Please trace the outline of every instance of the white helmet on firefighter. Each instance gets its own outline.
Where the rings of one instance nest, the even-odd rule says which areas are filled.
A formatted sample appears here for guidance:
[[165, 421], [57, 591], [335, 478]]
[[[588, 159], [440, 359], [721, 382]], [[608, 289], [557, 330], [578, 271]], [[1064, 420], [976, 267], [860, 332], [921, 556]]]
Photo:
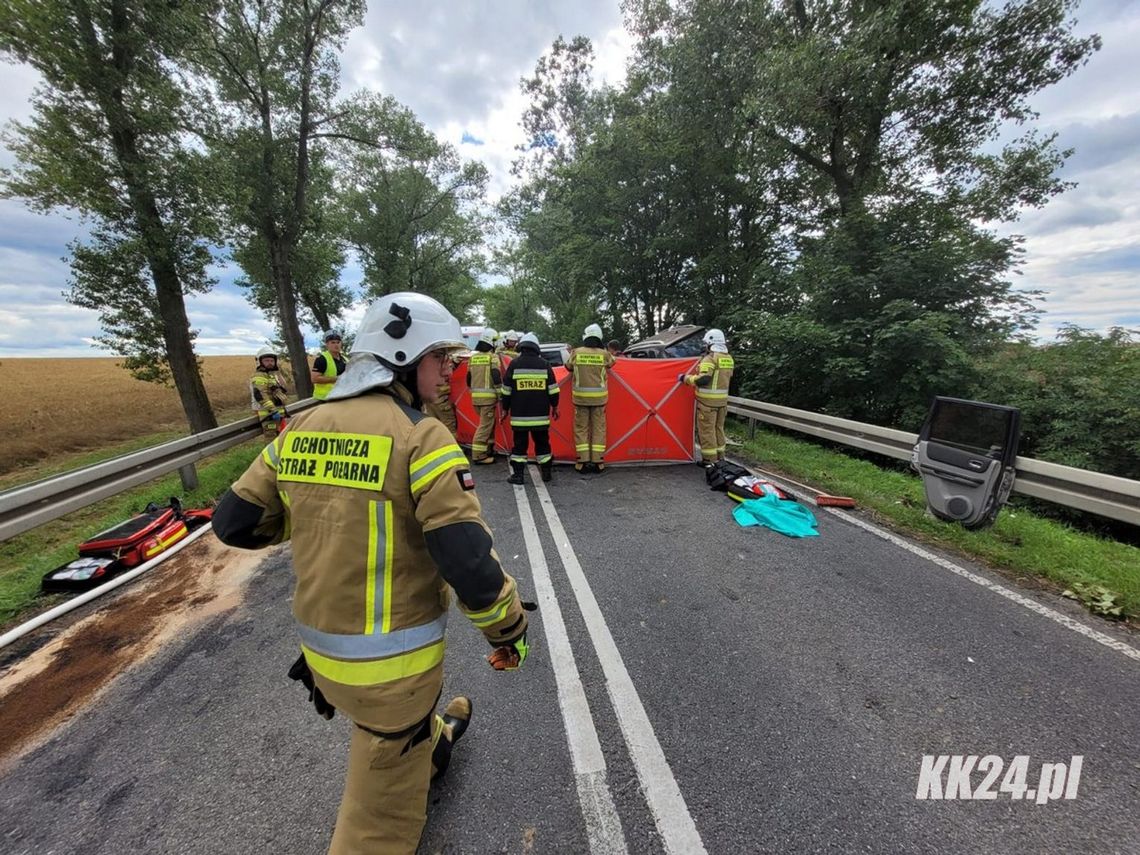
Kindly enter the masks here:
[[518, 346], [520, 350], [526, 347], [532, 348], [534, 352], [538, 353], [541, 349], [537, 336], [533, 333], [525, 333], [519, 340]]
[[258, 365], [261, 363], [261, 359], [268, 356], [273, 357], [275, 361], [278, 359], [277, 350], [269, 346], [263, 346], [257, 353], [255, 359]]
[[414, 292], [399, 292], [379, 298], [367, 310], [358, 330], [345, 372], [330, 391], [326, 401], [352, 397], [372, 388], [389, 385], [395, 378], [395, 372], [413, 368], [424, 355], [433, 350], [466, 350], [459, 322], [443, 305], [433, 298]]
[[513, 330], [508, 330], [503, 337], [505, 342], [513, 342], [520, 343], [520, 332]]
[[498, 333], [492, 327], [485, 327], [480, 337], [480, 341], [493, 346], [498, 338]]
[[585, 329], [583, 335], [584, 339], [593, 337], [601, 341], [603, 333], [601, 327], [597, 324], [590, 324]]
[[441, 348], [451, 350], [465, 349], [459, 322], [441, 303], [430, 297], [416, 292], [400, 292], [381, 297], [368, 308], [357, 333], [353, 349], [354, 353], [373, 354], [394, 368], [399, 369], [413, 365], [427, 352]]
[[702, 340], [704, 344], [710, 351], [721, 352], [727, 352], [726, 338], [722, 330], [713, 328], [708, 330], [705, 334]]

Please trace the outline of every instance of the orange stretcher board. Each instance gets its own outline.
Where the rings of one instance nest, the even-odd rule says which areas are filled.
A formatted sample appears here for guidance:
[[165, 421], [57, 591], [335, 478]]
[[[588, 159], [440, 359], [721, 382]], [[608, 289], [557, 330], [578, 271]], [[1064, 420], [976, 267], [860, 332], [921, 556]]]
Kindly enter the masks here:
[[[693, 462], [698, 454], [694, 440], [695, 394], [693, 387], [678, 384], [677, 374], [692, 372], [699, 360], [691, 359], [646, 360], [619, 358], [608, 374], [607, 435], [606, 464]], [[552, 454], [557, 462], [574, 462], [576, 458], [573, 435], [574, 413], [571, 378], [566, 368], [556, 367], [554, 373], [560, 388], [560, 420], [551, 423]], [[461, 444], [470, 445], [477, 422], [466, 381], [466, 360], [454, 370], [451, 382], [451, 399], [456, 413], [458, 437]], [[499, 453], [509, 453], [513, 441], [508, 419], [499, 417], [496, 424], [495, 443]]]

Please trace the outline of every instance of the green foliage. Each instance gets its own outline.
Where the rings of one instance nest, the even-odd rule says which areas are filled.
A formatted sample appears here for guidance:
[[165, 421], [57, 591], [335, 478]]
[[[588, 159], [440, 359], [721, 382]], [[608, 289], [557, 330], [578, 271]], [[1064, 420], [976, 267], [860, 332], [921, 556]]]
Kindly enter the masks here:
[[982, 363], [973, 394], [984, 400], [1020, 408], [1022, 425], [1021, 454], [1072, 466], [1096, 470], [1123, 477], [1140, 479], [1140, 342], [1136, 332], [1116, 327], [1103, 334], [1070, 325], [1063, 328], [1053, 343], [1042, 346], [1011, 342]]
[[70, 302], [99, 310], [104, 333], [96, 342], [122, 355], [137, 378], [166, 382], [174, 378], [192, 426], [202, 430], [215, 424], [194, 359], [183, 294], [208, 289], [212, 283], [205, 271], [210, 259], [208, 247], [217, 234], [215, 187], [208, 179], [203, 156], [188, 141], [184, 132], [190, 111], [176, 67], [198, 35], [198, 18], [185, 5], [128, 0], [112, 3], [89, 0], [15, 0], [7, 4], [0, 28], [0, 50], [6, 60], [26, 62], [39, 72], [44, 82], [34, 92], [30, 122], [9, 124], [3, 140], [16, 157], [16, 166], [0, 174], [0, 194], [23, 197], [34, 210], [77, 209], [93, 228], [90, 242], [73, 242]]
[[171, 496], [178, 496], [186, 508], [211, 506], [244, 471], [264, 446], [260, 442], [247, 443], [198, 463], [199, 487], [190, 493], [184, 493], [177, 475], [171, 475], [112, 497], [61, 519], [38, 527], [0, 544], [0, 625], [7, 622], [45, 598], [40, 593], [40, 581], [44, 573], [77, 557], [76, 544], [138, 513], [150, 502], [165, 504]]
[[935, 546], [953, 549], [1014, 573], [1050, 580], [1059, 591], [1088, 585], [1092, 603], [1099, 599], [1110, 608], [1119, 606], [1124, 617], [1140, 617], [1140, 548], [1077, 531], [1062, 523], [1047, 519], [1012, 505], [1003, 508], [991, 529], [972, 531], [928, 517], [925, 511], [925, 499], [921, 479], [912, 473], [885, 470], [867, 460], [860, 460], [777, 431], [758, 429], [753, 440], [748, 440], [739, 425], [730, 425], [730, 432], [743, 443], [745, 453], [765, 469], [772, 469], [831, 493], [854, 497], [863, 513], [869, 513]]
[[487, 168], [480, 162], [463, 162], [453, 146], [441, 143], [406, 109], [390, 98], [359, 97], [353, 99], [345, 112], [363, 136], [377, 141], [376, 145], [345, 148], [340, 152], [339, 209], [346, 241], [357, 252], [364, 269], [364, 292], [371, 297], [401, 290], [420, 291], [441, 300], [457, 317], [469, 316], [481, 293], [476, 280], [485, 267], [481, 251], [490, 224], [483, 208], [488, 180]]
[[[1032, 97], [1078, 69], [1099, 46], [1099, 38], [1071, 35], [1073, 0], [1015, 0], [1000, 6], [969, 0], [855, 2], [851, 0], [631, 2], [624, 9], [638, 43], [623, 90], [591, 89], [589, 43], [557, 40], [522, 88], [532, 101], [523, 118], [531, 144], [517, 166], [528, 182], [503, 203], [505, 216], [522, 241], [516, 254], [557, 334], [569, 334], [590, 315], [639, 337], [681, 321], [726, 328], [742, 361], [741, 390], [779, 402], [892, 425], [917, 427], [933, 393], [961, 393], [979, 381], [977, 361], [1035, 322], [1034, 295], [1013, 291], [1009, 277], [1020, 262], [1020, 237], [1000, 238], [994, 228], [1065, 189], [1057, 174], [1067, 154], [1033, 128]], [[999, 149], [996, 142], [1012, 127], [1018, 135]]]
[[[128, 228], [119, 233], [104, 227], [95, 229], [87, 242], [75, 241], [71, 243], [71, 290], [64, 295], [69, 302], [98, 312], [103, 334], [94, 339], [111, 351], [125, 357], [122, 364], [137, 379], [169, 385], [171, 378], [169, 360], [165, 346], [162, 315], [152, 279], [146, 275], [146, 253], [140, 239]], [[205, 274], [211, 258], [208, 248], [199, 241], [188, 241], [174, 246], [179, 280], [187, 292], [205, 292], [216, 283]], [[196, 334], [191, 329], [189, 334], [192, 341]]]
[[[294, 366], [307, 364], [297, 307], [300, 288], [309, 288], [311, 312], [326, 311], [341, 302], [343, 294], [328, 287], [328, 266], [337, 262], [321, 226], [320, 205], [311, 202], [324, 160], [326, 141], [353, 138], [353, 127], [339, 124], [346, 114], [335, 101], [339, 88], [339, 54], [350, 31], [363, 21], [363, 0], [321, 0], [315, 2], [222, 0], [195, 7], [205, 34], [193, 56], [195, 75], [203, 83], [196, 89], [198, 110], [217, 175], [229, 192], [224, 208], [237, 257], [251, 263], [246, 272], [255, 300], [266, 302], [265, 283], [271, 283], [276, 306], [275, 318]], [[293, 371], [298, 395], [312, 392], [308, 371]], [[300, 264], [313, 278], [299, 282], [293, 264]], [[307, 230], [315, 234], [306, 249], [298, 249]]]

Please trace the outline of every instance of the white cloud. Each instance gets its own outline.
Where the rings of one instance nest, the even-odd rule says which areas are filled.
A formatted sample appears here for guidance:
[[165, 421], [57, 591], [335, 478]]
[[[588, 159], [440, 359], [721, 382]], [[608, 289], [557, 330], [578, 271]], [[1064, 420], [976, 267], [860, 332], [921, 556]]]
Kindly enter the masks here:
[[[572, 4], [537, 3], [532, 0], [483, 0], [462, 4], [410, 4], [393, 0], [372, 0], [364, 26], [351, 35], [341, 62], [343, 92], [366, 88], [392, 95], [415, 111], [433, 132], [489, 166], [492, 203], [512, 187], [510, 168], [523, 137], [519, 119], [527, 103], [518, 85], [557, 36], [588, 35], [595, 47], [595, 81], [621, 84], [632, 41], [622, 26], [618, 0], [585, 0]], [[1079, 184], [1041, 211], [1030, 211], [1007, 231], [1026, 234], [1026, 265], [1017, 285], [1048, 291], [1041, 331], [1046, 338], [1064, 321], [1100, 328], [1117, 323], [1140, 325], [1140, 149], [1133, 142], [1140, 134], [1140, 99], [1135, 86], [1135, 46], [1140, 40], [1140, 0], [1085, 0], [1077, 10], [1078, 33], [1100, 32], [1105, 46], [1083, 69], [1036, 98], [1043, 130], [1061, 132], [1060, 145], [1077, 147], [1062, 176]], [[67, 287], [66, 242], [84, 233], [78, 219], [34, 214], [16, 200], [0, 200], [0, 357], [27, 354], [29, 342], [37, 355], [98, 355], [89, 342], [99, 332], [96, 313], [66, 304], [60, 293]], [[271, 325], [252, 308], [233, 285], [234, 266], [219, 262], [211, 270], [222, 282], [213, 293], [188, 298], [188, 311], [201, 353], [252, 353], [274, 334]], [[0, 94], [0, 120], [27, 118], [38, 75], [26, 66], [7, 66]], [[362, 302], [349, 311], [345, 327], [357, 326], [365, 308]], [[343, 278], [350, 285], [360, 284], [360, 266], [349, 264]], [[11, 163], [11, 154], [0, 148], [0, 167]], [[308, 330], [306, 343], [314, 347], [318, 331]], [[462, 145], [465, 133], [483, 143]]]

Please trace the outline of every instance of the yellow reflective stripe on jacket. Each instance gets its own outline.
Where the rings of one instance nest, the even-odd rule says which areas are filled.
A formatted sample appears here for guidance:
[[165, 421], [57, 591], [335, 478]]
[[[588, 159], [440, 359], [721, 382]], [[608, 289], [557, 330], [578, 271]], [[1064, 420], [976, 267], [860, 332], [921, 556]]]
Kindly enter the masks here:
[[461, 448], [456, 444], [449, 444], [411, 463], [409, 467], [410, 490], [414, 494], [420, 491], [449, 469], [467, 464], [466, 458]]
[[382, 489], [393, 442], [392, 437], [379, 435], [302, 431], [290, 431], [285, 434], [279, 451], [278, 480], [345, 487], [378, 491]]
[[[375, 630], [378, 610], [382, 632], [389, 632], [391, 621], [391, 593], [393, 562], [393, 514], [392, 503], [388, 501], [369, 501], [369, 526], [367, 551], [364, 635], [371, 635]], [[377, 594], [378, 582], [380, 586], [379, 598]]]
[[392, 682], [426, 672], [443, 662], [445, 642], [441, 640], [429, 646], [411, 652], [377, 660], [349, 661], [327, 657], [302, 644], [302, 651], [311, 669], [329, 680], [349, 686], [368, 686]]
[[480, 629], [491, 626], [500, 621], [505, 617], [516, 596], [517, 586], [512, 580], [508, 590], [502, 597], [486, 609], [475, 612], [466, 612], [467, 616], [472, 623]]
[[490, 626], [502, 620], [505, 616], [511, 604], [511, 599], [509, 598], [497, 603], [489, 609], [482, 612], [468, 614], [469, 618], [474, 625], [479, 628]]
[[539, 427], [545, 427], [550, 425], [550, 417], [518, 418], [511, 416], [511, 423], [512, 427], [522, 428]]

